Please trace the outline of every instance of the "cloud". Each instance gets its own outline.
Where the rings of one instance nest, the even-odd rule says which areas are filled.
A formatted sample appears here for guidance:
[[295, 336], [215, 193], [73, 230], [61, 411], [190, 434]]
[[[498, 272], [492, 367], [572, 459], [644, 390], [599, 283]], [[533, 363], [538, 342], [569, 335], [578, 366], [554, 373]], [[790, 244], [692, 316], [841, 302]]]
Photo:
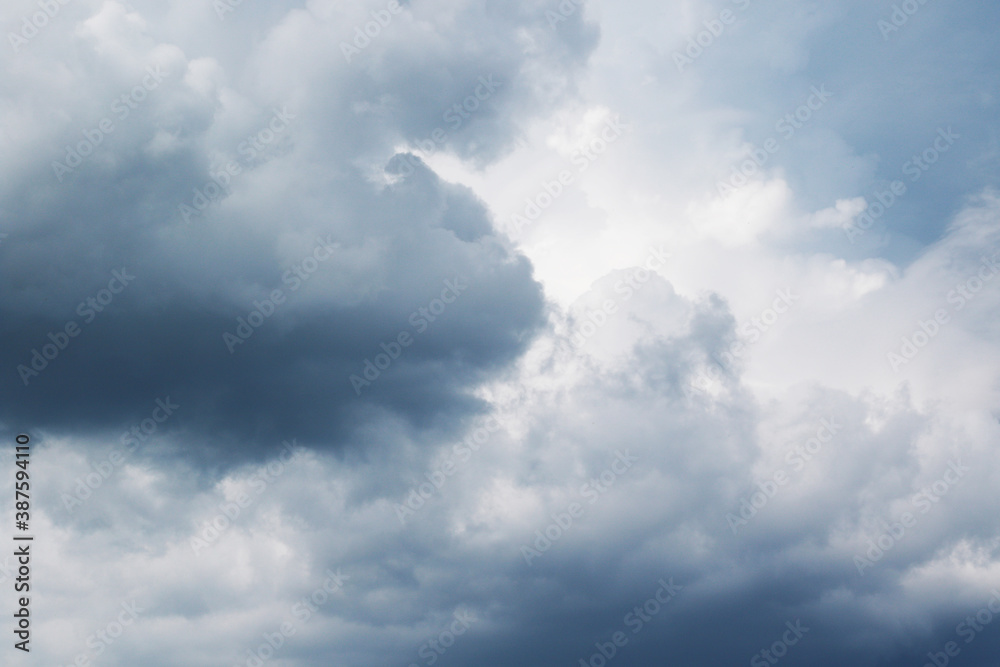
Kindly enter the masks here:
[[[885, 35], [894, 8], [848, 1], [827, 5], [687, 2], [619, 7], [577, 2], [310, 2], [265, 5], [68, 3], [0, 67], [5, 88], [0, 225], [0, 432], [31, 434], [34, 631], [38, 659], [61, 665], [87, 658], [113, 665], [389, 665], [716, 664], [915, 665], [945, 657], [976, 667], [994, 659], [1000, 529], [994, 515], [1000, 421], [996, 317], [1000, 205], [995, 189], [996, 75], [987, 9], [925, 5]], [[38, 6], [23, 2], [7, 10], [4, 25], [16, 31]], [[701, 53], [679, 71], [674, 56], [701, 38]], [[0, 584], [13, 575], [0, 558]]]
[[[483, 88], [480, 79], [496, 84], [485, 109], [441, 147], [469, 159], [488, 160], [513, 136], [513, 112], [534, 98], [530, 56], [502, 51], [500, 42], [457, 44], [446, 39], [450, 31], [497, 29], [472, 7], [456, 13], [452, 26], [435, 35], [422, 30], [422, 11], [399, 16], [396, 39], [379, 40], [356, 64], [324, 57], [300, 66], [302, 42], [324, 50], [339, 27], [293, 10], [276, 23], [247, 68], [263, 88], [254, 95], [232, 87], [239, 76], [211, 57], [189, 58], [135, 12], [110, 1], [73, 31], [71, 23], [55, 24], [87, 56], [62, 77], [35, 84], [35, 97], [72, 108], [47, 133], [60, 137], [56, 145], [21, 139], [36, 156], [9, 185], [8, 214], [13, 220], [2, 303], [5, 341], [4, 410], [44, 429], [112, 429], [144, 412], [155, 397], [167, 395], [188, 407], [171, 425], [202, 447], [220, 442], [235, 459], [293, 431], [317, 446], [342, 446], [367, 410], [398, 412], [417, 424], [476, 410], [467, 390], [518, 354], [541, 320], [542, 294], [527, 261], [497, 239], [489, 213], [470, 191], [444, 182], [412, 158], [392, 185], [373, 174], [392, 164], [393, 145], [429, 136], [450, 102]], [[386, 343], [407, 331], [418, 338], [377, 384], [360, 396], [351, 381]], [[450, 280], [469, 285], [446, 314], [411, 317], [440, 295]], [[403, 55], [424, 50], [429, 40], [438, 45], [426, 57], [449, 64], [464, 47], [463, 64], [441, 81], [436, 68]], [[566, 86], [588, 46], [580, 45], [549, 73], [563, 72]], [[533, 16], [507, 9], [494, 14], [511, 34]], [[117, 271], [134, 276], [120, 294], [102, 294]], [[261, 93], [292, 70], [297, 80]], [[460, 138], [474, 130], [476, 146]], [[77, 332], [62, 344], [68, 324]], [[558, 36], [532, 28], [550, 42]]]

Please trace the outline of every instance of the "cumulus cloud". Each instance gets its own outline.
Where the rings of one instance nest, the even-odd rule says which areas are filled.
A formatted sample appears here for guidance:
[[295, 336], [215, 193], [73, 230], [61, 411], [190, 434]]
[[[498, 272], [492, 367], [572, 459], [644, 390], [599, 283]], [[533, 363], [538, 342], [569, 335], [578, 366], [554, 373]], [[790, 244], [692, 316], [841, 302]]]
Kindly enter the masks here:
[[[3, 383], [6, 409], [45, 428], [111, 428], [140, 414], [155, 397], [167, 394], [190, 407], [170, 425], [183, 430], [194, 443], [225, 442], [234, 457], [293, 429], [314, 445], [343, 445], [362, 410], [398, 411], [416, 422], [475, 409], [464, 393], [518, 353], [540, 321], [542, 296], [527, 259], [497, 239], [489, 213], [471, 191], [443, 182], [408, 153], [392, 158], [395, 145], [435, 136], [445, 103], [478, 92], [484, 108], [439, 148], [486, 160], [512, 138], [519, 107], [542, 103], [530, 62], [570, 81], [588, 46], [567, 44], [563, 62], [501, 49], [498, 41], [458, 43], [420, 29], [421, 13], [404, 12], [388, 33], [353, 63], [332, 57], [341, 23], [322, 22], [294, 8], [276, 22], [244, 71], [229, 71], [213, 56], [190, 57], [136, 11], [109, 1], [78, 25], [54, 24], [85, 57], [65, 66], [59, 80], [36, 81], [22, 105], [43, 104], [63, 117], [34, 118], [56, 141], [33, 141], [30, 129], [18, 143], [33, 156], [8, 183], [8, 213], [20, 252], [4, 264], [5, 365], [19, 369]], [[405, 331], [419, 338], [372, 389], [361, 394], [349, 376], [363, 376], [364, 362]], [[452, 30], [496, 33], [499, 25], [472, 7], [457, 13]], [[451, 280], [467, 286], [445, 315], [431, 305]], [[426, 39], [440, 44], [425, 57], [445, 63], [461, 61], [442, 81], [431, 62], [419, 63], [406, 53], [427, 53]], [[492, 9], [512, 36], [532, 16]], [[392, 184], [371, 174], [407, 157]], [[302, 42], [330, 52], [299, 63]], [[10, 68], [39, 67], [32, 50]], [[271, 87], [291, 71], [299, 80]], [[250, 89], [238, 87], [243, 78], [257, 81]], [[410, 317], [428, 306], [433, 315]], [[218, 21], [206, 30], [230, 29]]]
[[[72, 2], [48, 13], [19, 1], [3, 11], [10, 56], [0, 68], [4, 86], [0, 226], [0, 432], [31, 434], [33, 652], [40, 664], [330, 665], [775, 664], [992, 664], [1000, 599], [1000, 529], [994, 511], [1000, 424], [998, 333], [1000, 202], [996, 193], [995, 41], [987, 28], [993, 10], [912, 3], [767, 6], [746, 0], [612, 6], [596, 2], [286, 2], [222, 3]], [[12, 580], [14, 559], [5, 559], [0, 580]], [[15, 470], [13, 446], [0, 463]]]

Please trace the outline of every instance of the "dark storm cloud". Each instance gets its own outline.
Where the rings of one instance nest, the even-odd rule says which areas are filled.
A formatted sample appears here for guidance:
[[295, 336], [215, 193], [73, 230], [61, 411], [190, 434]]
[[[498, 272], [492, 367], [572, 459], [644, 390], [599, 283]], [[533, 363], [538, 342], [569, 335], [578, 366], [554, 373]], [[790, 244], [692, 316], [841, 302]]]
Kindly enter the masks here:
[[[88, 266], [68, 261], [57, 269], [80, 288], [71, 299], [84, 304], [55, 317], [6, 309], [3, 315], [4, 365], [10, 369], [3, 386], [6, 415], [45, 427], [95, 427], [125, 421], [145, 411], [153, 398], [168, 395], [188, 407], [174, 425], [218, 436], [271, 439], [295, 432], [311, 443], [337, 439], [361, 401], [374, 401], [418, 419], [463, 402], [459, 395], [491, 367], [515, 356], [540, 318], [541, 297], [526, 260], [510, 256], [491, 236], [465, 243], [444, 226], [484, 230], [490, 224], [467, 192], [434, 193], [443, 186], [434, 179], [377, 194], [372, 186], [357, 179], [344, 187], [344, 198], [366, 193], [372, 215], [381, 218], [353, 239], [319, 220], [309, 224], [309, 238], [336, 239], [337, 247], [316, 246], [324, 262], [312, 258], [315, 242], [302, 244], [302, 259], [287, 265], [273, 255], [274, 237], [265, 232], [245, 233], [235, 223], [222, 230], [189, 227], [157, 242], [152, 229], [104, 242], [80, 239], [75, 251], [104, 259]], [[348, 379], [403, 331], [416, 339], [359, 399]], [[369, 243], [373, 248], [367, 267], [351, 267], [351, 254]], [[26, 279], [23, 289], [52, 293], [49, 276]], [[176, 275], [172, 262], [181, 256], [202, 276]], [[445, 312], [434, 308], [449, 281], [457, 287]], [[77, 207], [76, 215], [99, 226], [102, 211]], [[33, 350], [51, 354], [60, 343], [67, 348], [43, 364]], [[237, 318], [257, 324], [255, 310], [269, 317], [256, 329], [247, 329]], [[37, 245], [38, 264], [58, 241]], [[378, 286], [360, 293], [356, 285], [370, 276]], [[80, 332], [68, 340], [64, 331], [71, 320]], [[240, 337], [227, 346], [223, 333]], [[456, 219], [455, 212], [479, 217]], [[124, 272], [125, 284], [113, 276]], [[37, 376], [25, 369], [42, 368]], [[274, 289], [283, 294], [272, 302]], [[133, 241], [140, 235], [149, 245]]]
[[[528, 30], [551, 45], [563, 39], [531, 11], [508, 5], [465, 8], [440, 34], [420, 31], [408, 9], [397, 21], [395, 39], [380, 39], [350, 64], [328, 38], [345, 28], [295, 11], [273, 30], [254, 62], [258, 84], [274, 83], [260, 104], [225, 86], [223, 73], [209, 59], [190, 60], [110, 4], [75, 38], [87, 57], [66, 72], [67, 82], [38, 82], [38, 94], [68, 105], [62, 118], [43, 118], [20, 141], [31, 157], [4, 190], [9, 236], [0, 249], [2, 261], [0, 419], [51, 431], [115, 430], [147, 415], [156, 398], [168, 396], [185, 407], [166, 428], [251, 452], [293, 435], [311, 444], [337, 445], [375, 409], [399, 413], [417, 425], [456, 418], [479, 405], [466, 392], [519, 354], [541, 322], [542, 295], [528, 262], [497, 241], [488, 211], [469, 190], [443, 182], [411, 154], [391, 159], [399, 142], [434, 138], [435, 146], [483, 162], [513, 142], [516, 117], [551, 100], [538, 87], [536, 68], [550, 68], [563, 91], [594, 41], [576, 39], [583, 29], [578, 19], [561, 54], [533, 58], [505, 47], [518, 31]], [[110, 44], [137, 58], [133, 64], [116, 61]], [[306, 63], [295, 50], [305, 39], [313, 45]], [[29, 97], [16, 103], [22, 111], [34, 104]], [[393, 183], [377, 177], [386, 165]]]

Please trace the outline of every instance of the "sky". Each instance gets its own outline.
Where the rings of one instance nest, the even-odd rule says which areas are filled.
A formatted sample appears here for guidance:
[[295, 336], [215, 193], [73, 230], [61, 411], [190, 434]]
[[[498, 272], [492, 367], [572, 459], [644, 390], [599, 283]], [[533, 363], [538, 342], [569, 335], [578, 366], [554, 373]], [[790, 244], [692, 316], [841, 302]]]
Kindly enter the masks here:
[[[106, 0], [11, 0], [0, 13], [0, 364], [0, 512], [10, 538], [31, 535], [30, 603], [20, 601], [16, 540], [0, 555], [5, 665], [144, 667], [723, 666], [993, 667], [1000, 649], [1000, 94], [999, 7], [987, 1], [537, 0]], [[28, 477], [28, 526], [20, 529], [15, 484]], [[30, 609], [30, 642], [18, 650], [15, 612]]]

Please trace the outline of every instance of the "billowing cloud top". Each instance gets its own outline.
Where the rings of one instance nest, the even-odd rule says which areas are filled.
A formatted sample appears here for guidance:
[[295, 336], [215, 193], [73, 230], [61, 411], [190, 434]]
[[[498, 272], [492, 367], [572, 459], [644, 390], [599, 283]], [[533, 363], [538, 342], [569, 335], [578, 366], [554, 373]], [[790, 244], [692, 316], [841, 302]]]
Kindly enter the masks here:
[[[30, 511], [8, 502], [3, 520], [32, 541], [30, 654], [4, 647], [26, 664], [191, 666], [560, 665], [992, 665], [1000, 647], [1000, 526], [995, 509], [1000, 471], [1000, 225], [995, 8], [916, 1], [763, 4], [753, 0], [612, 4], [579, 0], [444, 0], [127, 2], [17, 0], [0, 11], [8, 49], [0, 64], [0, 427], [6, 499], [29, 471]], [[0, 581], [9, 592], [18, 577], [16, 557], [0, 557]], [[17, 466], [16, 434], [30, 439], [30, 463]]]

